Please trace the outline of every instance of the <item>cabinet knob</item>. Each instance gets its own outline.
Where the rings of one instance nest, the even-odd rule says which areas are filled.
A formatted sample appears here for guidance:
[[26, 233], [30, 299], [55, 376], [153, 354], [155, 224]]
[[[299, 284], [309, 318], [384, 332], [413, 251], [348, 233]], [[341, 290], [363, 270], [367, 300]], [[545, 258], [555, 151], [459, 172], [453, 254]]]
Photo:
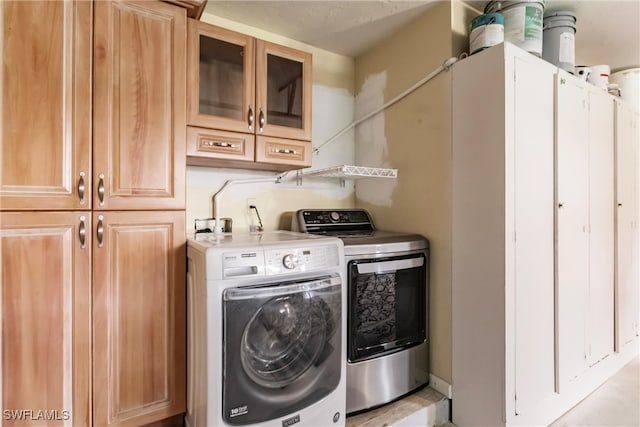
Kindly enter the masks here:
[[563, 203], [559, 203], [558, 206], [558, 208], [562, 208], [563, 207]]

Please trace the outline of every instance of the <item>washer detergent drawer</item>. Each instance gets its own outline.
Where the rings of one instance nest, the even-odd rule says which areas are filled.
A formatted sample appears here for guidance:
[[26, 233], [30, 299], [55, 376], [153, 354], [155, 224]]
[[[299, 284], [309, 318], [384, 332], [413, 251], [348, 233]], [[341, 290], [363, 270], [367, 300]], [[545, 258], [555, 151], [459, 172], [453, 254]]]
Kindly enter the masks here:
[[342, 284], [338, 275], [309, 280], [227, 289], [223, 293], [223, 419], [231, 425], [244, 425], [262, 422], [291, 414], [320, 400], [333, 391], [339, 385], [341, 374], [341, 292]]

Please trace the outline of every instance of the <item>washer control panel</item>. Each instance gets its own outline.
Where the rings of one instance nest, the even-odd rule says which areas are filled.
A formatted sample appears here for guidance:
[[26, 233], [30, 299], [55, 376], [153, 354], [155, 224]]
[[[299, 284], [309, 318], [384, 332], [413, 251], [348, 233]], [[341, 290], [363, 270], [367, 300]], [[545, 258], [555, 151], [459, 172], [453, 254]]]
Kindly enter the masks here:
[[267, 275], [286, 274], [290, 273], [312, 271], [334, 267], [340, 265], [339, 253], [337, 245], [328, 245], [324, 246], [317, 246], [298, 248], [289, 248], [265, 249], [265, 270]]

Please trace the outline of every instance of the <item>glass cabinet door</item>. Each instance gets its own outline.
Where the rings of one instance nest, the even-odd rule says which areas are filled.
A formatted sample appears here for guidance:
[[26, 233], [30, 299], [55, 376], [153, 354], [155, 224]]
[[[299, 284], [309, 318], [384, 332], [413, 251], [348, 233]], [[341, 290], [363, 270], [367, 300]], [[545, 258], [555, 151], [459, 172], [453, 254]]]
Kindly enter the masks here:
[[258, 40], [256, 44], [257, 108], [256, 116], [257, 124], [256, 134], [269, 136], [305, 140], [311, 140], [311, 54], [264, 41]]
[[255, 74], [254, 65], [254, 39], [249, 36], [190, 19], [188, 31], [188, 120], [190, 125], [248, 133], [254, 133], [255, 112], [254, 99]]

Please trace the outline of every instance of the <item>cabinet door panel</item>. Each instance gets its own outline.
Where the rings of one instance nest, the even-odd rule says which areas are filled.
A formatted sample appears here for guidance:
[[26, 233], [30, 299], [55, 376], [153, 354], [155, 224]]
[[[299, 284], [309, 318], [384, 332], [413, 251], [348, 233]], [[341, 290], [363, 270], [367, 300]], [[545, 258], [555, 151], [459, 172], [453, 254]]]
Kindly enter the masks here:
[[103, 227], [102, 247], [95, 238], [93, 313], [94, 346], [94, 420], [97, 425], [138, 425], [156, 421], [185, 411], [185, 346], [185, 235], [184, 212], [107, 212], [94, 214], [95, 223]]
[[614, 351], [614, 106], [612, 97], [605, 92], [592, 90], [588, 92], [589, 102], [589, 267], [588, 333], [589, 351], [589, 365], [594, 364]]
[[583, 84], [572, 78], [566, 80], [558, 75], [556, 88], [557, 94], [556, 114], [557, 186], [557, 298], [558, 362], [560, 389], [562, 393], [562, 384], [580, 375], [586, 367], [586, 317], [589, 275], [588, 216], [589, 208], [588, 181], [588, 114], [586, 92]]
[[640, 307], [639, 286], [640, 288], [639, 269], [640, 256], [638, 250], [638, 188], [640, 184], [638, 177], [638, 142], [640, 138], [638, 131], [638, 115], [626, 105], [617, 102], [616, 109], [616, 199], [617, 206], [616, 219], [616, 345], [618, 352], [638, 335], [638, 318]]
[[554, 276], [554, 142], [553, 116], [554, 78], [544, 64], [532, 63], [515, 59], [515, 122], [514, 171], [515, 179], [513, 196], [515, 213], [514, 223], [516, 239], [515, 244], [515, 384], [517, 412], [526, 412], [526, 407], [541, 402], [555, 393], [555, 379]]
[[188, 121], [190, 125], [254, 134], [256, 116], [254, 98], [255, 90], [254, 41], [252, 37], [194, 20], [188, 20]]
[[[256, 46], [256, 73], [257, 91], [256, 104], [257, 134], [276, 137], [311, 141], [311, 95], [312, 79], [311, 75], [312, 59], [311, 54], [257, 39]], [[261, 118], [264, 118], [264, 126], [261, 126]]]
[[[18, 426], [39, 416], [37, 411], [47, 411], [45, 416], [56, 419], [46, 425], [90, 425], [90, 363], [91, 341], [90, 333], [91, 305], [90, 297], [91, 281], [91, 236], [87, 236], [83, 248], [79, 240], [80, 223], [84, 222], [85, 230], [90, 230], [91, 217], [82, 213], [52, 212], [46, 213], [3, 213], [0, 232], [2, 277], [0, 300], [0, 327], [2, 331], [0, 378], [2, 383], [0, 409], [5, 417], [6, 411], [33, 410], [31, 415], [24, 415]], [[12, 421], [4, 418], [3, 425], [15, 425], [18, 417]]]
[[[0, 3], [3, 34], [0, 44], [4, 61], [1, 73], [2, 103], [0, 162], [0, 206], [2, 210], [90, 209], [91, 167], [91, 62], [92, 2], [4, 1]], [[86, 189], [82, 200], [78, 195], [81, 173]]]
[[94, 182], [99, 186], [101, 175], [104, 189], [104, 200], [100, 201], [100, 192], [96, 191], [93, 209], [182, 209], [185, 205], [185, 154], [186, 16], [183, 8], [160, 2], [100, 2], [95, 3], [94, 78]]

